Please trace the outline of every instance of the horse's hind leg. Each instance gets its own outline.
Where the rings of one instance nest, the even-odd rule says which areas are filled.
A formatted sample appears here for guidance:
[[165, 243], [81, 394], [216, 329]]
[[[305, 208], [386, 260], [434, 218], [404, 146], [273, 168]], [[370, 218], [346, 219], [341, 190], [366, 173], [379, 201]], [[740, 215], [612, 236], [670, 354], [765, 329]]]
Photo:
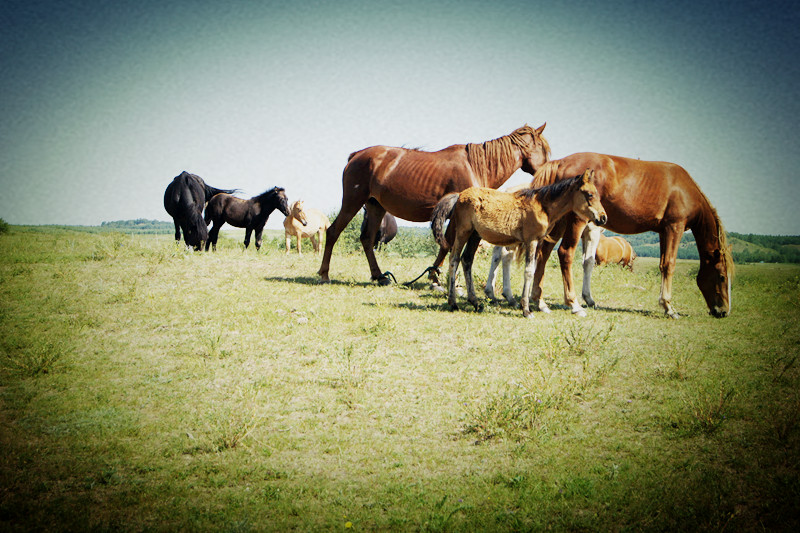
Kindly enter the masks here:
[[370, 199], [366, 204], [366, 226], [359, 237], [370, 267], [371, 277], [373, 281], [378, 281], [380, 285], [385, 285], [389, 283], [389, 279], [383, 276], [374, 253], [373, 245], [381, 222], [386, 211], [376, 200]]
[[472, 272], [472, 266], [474, 261], [474, 257], [481, 240], [480, 236], [477, 232], [473, 232], [469, 238], [463, 252], [462, 259], [465, 281], [467, 288], [467, 296], [468, 302], [472, 304], [476, 310], [481, 310], [482, 307], [476, 296], [474, 288], [474, 282]]
[[595, 258], [601, 235], [603, 229], [592, 224], [587, 224], [581, 236], [583, 252], [583, 276], [582, 297], [587, 306], [595, 308], [596, 304], [591, 295], [591, 276], [595, 263]]
[[180, 226], [177, 220], [173, 219], [175, 230], [175, 239], [176, 241], [180, 241], [181, 237], [181, 231]]
[[247, 227], [246, 230], [244, 242], [244, 248], [247, 249], [249, 245], [251, 239], [252, 229], [251, 227]]

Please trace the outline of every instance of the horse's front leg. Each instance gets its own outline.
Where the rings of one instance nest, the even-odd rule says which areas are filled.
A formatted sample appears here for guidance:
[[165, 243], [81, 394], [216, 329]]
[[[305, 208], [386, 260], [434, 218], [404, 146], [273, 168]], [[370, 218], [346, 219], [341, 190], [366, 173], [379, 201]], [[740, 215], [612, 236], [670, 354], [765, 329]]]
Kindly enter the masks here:
[[536, 252], [538, 245], [538, 241], [535, 240], [525, 245], [525, 263], [523, 287], [522, 292], [521, 305], [524, 317], [528, 318], [532, 317], [529, 304], [531, 291], [536, 269]]
[[255, 228], [255, 245], [257, 250], [260, 250], [262, 243], [262, 239], [263, 227], [259, 228]]
[[483, 307], [476, 297], [472, 272], [472, 268], [475, 254], [480, 243], [480, 236], [476, 231], [470, 236], [463, 253], [462, 260], [464, 272], [465, 282], [467, 286], [467, 296], [468, 302], [472, 304], [476, 311], [482, 310]]
[[659, 302], [664, 309], [667, 316], [674, 319], [678, 319], [679, 315], [675, 310], [671, 303], [672, 293], [672, 280], [674, 273], [676, 263], [678, 248], [685, 226], [681, 225], [675, 225], [669, 227], [660, 234], [660, 263], [659, 265], [662, 276], [662, 281]]
[[564, 287], [564, 300], [566, 305], [571, 309], [572, 313], [581, 317], [585, 317], [586, 313], [578, 301], [575, 293], [572, 275], [572, 264], [578, 241], [582, 233], [584, 225], [578, 220], [573, 218], [566, 230], [560, 246], [558, 252]]
[[593, 224], [588, 224], [582, 233], [583, 263], [583, 274], [582, 297], [587, 306], [595, 308], [596, 304], [591, 295], [591, 276], [595, 263], [596, 254], [602, 232], [602, 228], [598, 227]]

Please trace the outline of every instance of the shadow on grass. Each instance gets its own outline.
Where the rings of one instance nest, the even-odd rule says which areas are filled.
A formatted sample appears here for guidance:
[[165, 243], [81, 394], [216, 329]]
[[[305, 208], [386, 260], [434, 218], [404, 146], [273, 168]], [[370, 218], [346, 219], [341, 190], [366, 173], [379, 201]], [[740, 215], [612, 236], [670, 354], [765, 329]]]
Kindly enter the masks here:
[[332, 280], [327, 282], [321, 282], [319, 276], [296, 276], [292, 277], [280, 276], [265, 276], [262, 280], [269, 282], [286, 282], [304, 285], [316, 286], [331, 285], [361, 287], [376, 286], [377, 282], [365, 281], [361, 282], [353, 281]]

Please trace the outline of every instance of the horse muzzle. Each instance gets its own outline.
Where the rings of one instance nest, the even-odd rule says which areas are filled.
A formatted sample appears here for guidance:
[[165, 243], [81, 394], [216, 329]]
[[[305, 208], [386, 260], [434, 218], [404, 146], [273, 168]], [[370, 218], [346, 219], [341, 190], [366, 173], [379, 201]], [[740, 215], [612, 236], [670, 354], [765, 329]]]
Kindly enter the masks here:
[[714, 307], [710, 309], [710, 313], [713, 317], [718, 318], [724, 318], [728, 316], [728, 310], [719, 306], [714, 306]]
[[599, 226], [603, 226], [607, 223], [608, 219], [606, 214], [604, 213], [603, 213], [599, 215], [599, 217], [596, 216], [594, 221], [593, 222], [594, 224]]

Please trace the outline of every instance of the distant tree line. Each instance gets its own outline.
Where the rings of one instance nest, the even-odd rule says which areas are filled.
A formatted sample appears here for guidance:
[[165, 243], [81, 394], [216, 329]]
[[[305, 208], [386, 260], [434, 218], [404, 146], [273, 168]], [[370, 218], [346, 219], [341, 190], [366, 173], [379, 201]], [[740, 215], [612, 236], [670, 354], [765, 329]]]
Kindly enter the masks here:
[[102, 222], [100, 228], [107, 231], [119, 231], [127, 233], [154, 234], [167, 234], [174, 233], [174, 224], [170, 222], [142, 219], [136, 219], [134, 220], [123, 220]]
[[[763, 262], [776, 263], [800, 263], [800, 236], [780, 236], [744, 234], [728, 232], [728, 242], [733, 245], [733, 253], [734, 261], [738, 263]], [[629, 241], [637, 255], [641, 257], [660, 257], [659, 235], [651, 231], [640, 234], [622, 236]], [[688, 232], [683, 235], [678, 251], [678, 259], [699, 259], [694, 236]], [[607, 236], [616, 235], [611, 232], [606, 232]]]

